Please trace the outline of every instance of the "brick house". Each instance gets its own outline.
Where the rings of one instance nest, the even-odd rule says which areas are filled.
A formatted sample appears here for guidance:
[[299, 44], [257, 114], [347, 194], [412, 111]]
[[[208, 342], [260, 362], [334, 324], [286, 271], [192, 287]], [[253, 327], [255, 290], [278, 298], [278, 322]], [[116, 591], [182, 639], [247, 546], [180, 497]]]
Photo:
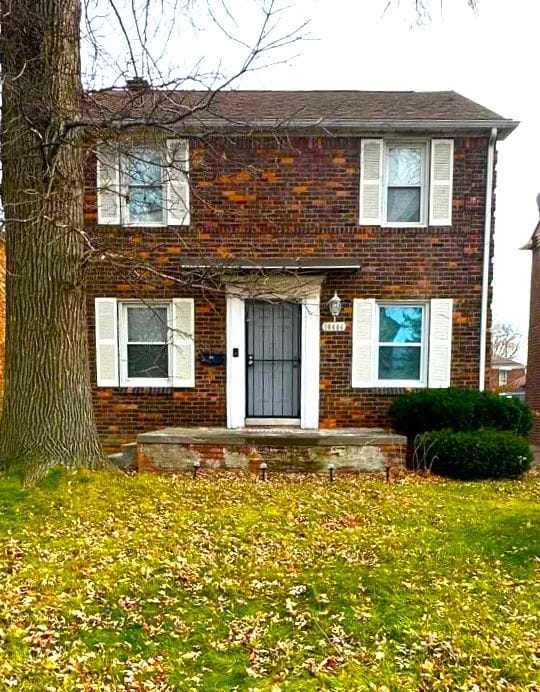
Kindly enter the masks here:
[[497, 390], [502, 392], [509, 391], [514, 391], [516, 386], [519, 390], [523, 389], [526, 375], [526, 368], [524, 364], [513, 359], [500, 356], [493, 354], [491, 362], [491, 389]]
[[[540, 221], [536, 227], [528, 244], [522, 249], [528, 249], [532, 251], [531, 289], [530, 300], [530, 310], [528, 344], [527, 375], [525, 390], [527, 402], [532, 409], [534, 420], [533, 429], [531, 433], [531, 441], [536, 445], [540, 445]], [[540, 212], [540, 194], [537, 199]]]
[[454, 92], [223, 92], [204, 105], [205, 93], [135, 91], [134, 87], [94, 96], [97, 103], [117, 104], [118, 119], [138, 125], [149, 111], [166, 126], [166, 135], [133, 127], [115, 143], [98, 146], [88, 168], [86, 230], [105, 250], [89, 281], [88, 306], [96, 418], [104, 444], [111, 448], [133, 440], [137, 434], [169, 426], [205, 426], [234, 429], [264, 425], [316, 429], [387, 427], [386, 412], [395, 395], [411, 388], [458, 386], [484, 388], [489, 369], [489, 343], [495, 147], [518, 125]]

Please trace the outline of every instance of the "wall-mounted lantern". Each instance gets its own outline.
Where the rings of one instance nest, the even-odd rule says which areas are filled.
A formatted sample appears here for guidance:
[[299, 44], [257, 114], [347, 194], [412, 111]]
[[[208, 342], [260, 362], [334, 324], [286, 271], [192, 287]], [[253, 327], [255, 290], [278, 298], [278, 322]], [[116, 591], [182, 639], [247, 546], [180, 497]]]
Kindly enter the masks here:
[[334, 321], [336, 321], [336, 318], [340, 315], [342, 307], [342, 301], [335, 290], [334, 296], [328, 301], [328, 306], [330, 313], [332, 316]]

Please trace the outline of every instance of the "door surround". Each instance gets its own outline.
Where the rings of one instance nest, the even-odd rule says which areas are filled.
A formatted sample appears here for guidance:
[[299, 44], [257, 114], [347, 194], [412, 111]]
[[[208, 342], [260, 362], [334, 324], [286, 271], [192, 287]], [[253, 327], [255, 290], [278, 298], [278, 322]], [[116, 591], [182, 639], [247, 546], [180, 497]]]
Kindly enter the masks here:
[[301, 373], [300, 428], [319, 428], [319, 379], [320, 357], [319, 341], [320, 327], [320, 296], [323, 277], [283, 276], [257, 276], [255, 277], [229, 277], [225, 279], [226, 291], [226, 331], [227, 351], [226, 394], [227, 428], [241, 428], [245, 426], [246, 416], [246, 397], [245, 376], [246, 372], [245, 333], [245, 301], [249, 299], [254, 300], [281, 300], [301, 303]]

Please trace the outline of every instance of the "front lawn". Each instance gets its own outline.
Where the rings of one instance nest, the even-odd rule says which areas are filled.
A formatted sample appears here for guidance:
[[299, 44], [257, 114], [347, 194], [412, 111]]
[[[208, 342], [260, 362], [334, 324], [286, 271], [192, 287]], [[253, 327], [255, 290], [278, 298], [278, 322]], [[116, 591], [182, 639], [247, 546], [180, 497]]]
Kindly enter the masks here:
[[540, 475], [531, 474], [522, 481], [467, 483], [407, 479], [386, 486], [380, 478], [337, 479], [271, 478], [269, 482], [227, 477], [165, 479], [146, 475], [134, 477], [102, 472], [68, 477], [52, 476], [38, 487], [23, 491], [14, 480], [0, 479], [0, 689], [33, 690], [327, 690], [537, 690], [539, 587], [538, 580]]

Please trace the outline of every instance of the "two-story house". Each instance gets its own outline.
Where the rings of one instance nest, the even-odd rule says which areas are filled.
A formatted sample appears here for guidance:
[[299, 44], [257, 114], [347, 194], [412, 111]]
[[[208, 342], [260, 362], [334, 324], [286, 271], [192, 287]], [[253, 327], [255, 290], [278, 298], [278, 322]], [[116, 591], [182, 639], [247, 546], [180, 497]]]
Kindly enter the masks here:
[[[88, 232], [105, 251], [93, 270], [89, 293], [95, 409], [103, 442], [110, 447], [133, 440], [137, 434], [167, 426], [204, 426], [234, 429], [265, 426], [310, 429], [386, 427], [385, 411], [396, 394], [412, 388], [457, 386], [483, 388], [489, 367], [490, 295], [496, 144], [518, 125], [454, 92], [354, 92], [340, 91], [284, 92], [242, 91], [217, 93], [211, 100], [202, 92], [153, 92], [134, 87], [95, 96], [95, 103], [117, 113], [117, 140], [104, 139], [90, 165], [86, 217]], [[144, 127], [146, 116], [162, 128]]]

